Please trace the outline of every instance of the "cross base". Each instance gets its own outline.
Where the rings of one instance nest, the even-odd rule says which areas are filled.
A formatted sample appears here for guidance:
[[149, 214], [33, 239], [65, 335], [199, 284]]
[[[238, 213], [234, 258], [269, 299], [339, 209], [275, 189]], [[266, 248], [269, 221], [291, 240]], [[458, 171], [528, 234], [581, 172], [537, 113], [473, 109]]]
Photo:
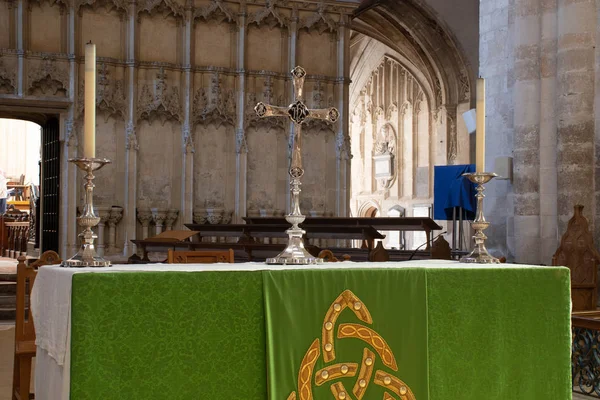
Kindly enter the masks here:
[[312, 256], [304, 247], [303, 236], [306, 232], [299, 228], [292, 227], [285, 232], [289, 235], [288, 244], [284, 251], [274, 258], [268, 258], [265, 263], [272, 265], [316, 265], [325, 263], [323, 259]]

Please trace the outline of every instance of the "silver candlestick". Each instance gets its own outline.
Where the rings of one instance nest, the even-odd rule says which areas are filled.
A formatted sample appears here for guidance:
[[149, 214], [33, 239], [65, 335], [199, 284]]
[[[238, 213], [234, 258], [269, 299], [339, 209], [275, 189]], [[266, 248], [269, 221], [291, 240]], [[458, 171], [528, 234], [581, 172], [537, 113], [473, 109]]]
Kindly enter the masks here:
[[325, 261], [320, 258], [314, 257], [304, 248], [303, 236], [306, 232], [298, 226], [306, 217], [301, 213], [299, 196], [301, 191], [301, 179], [304, 174], [301, 149], [302, 129], [303, 123], [311, 119], [317, 119], [335, 123], [340, 117], [339, 111], [333, 107], [326, 109], [309, 109], [304, 103], [304, 84], [306, 72], [303, 68], [298, 66], [291, 71], [296, 99], [292, 104], [287, 107], [274, 106], [260, 102], [256, 105], [255, 110], [259, 118], [270, 117], [285, 117], [293, 121], [293, 142], [292, 157], [289, 172], [290, 177], [291, 205], [292, 212], [286, 216], [286, 221], [293, 225], [286, 232], [289, 237], [288, 244], [285, 250], [276, 257], [267, 259], [267, 264], [319, 264]]
[[475, 246], [473, 250], [469, 255], [465, 256], [460, 259], [460, 263], [472, 263], [495, 264], [500, 263], [499, 259], [496, 258], [489, 254], [488, 250], [486, 248], [485, 243], [487, 236], [482, 232], [489, 227], [490, 223], [486, 221], [483, 213], [484, 185], [498, 175], [494, 173], [482, 172], [480, 173], [467, 173], [462, 175], [466, 177], [472, 182], [478, 185], [476, 188], [477, 192], [475, 196], [477, 199], [477, 203], [476, 216], [471, 225], [475, 232], [473, 238], [475, 242]]
[[85, 228], [79, 235], [81, 242], [81, 247], [77, 254], [70, 259], [65, 261], [61, 265], [64, 267], [106, 267], [111, 265], [110, 261], [105, 260], [103, 257], [97, 255], [95, 250], [94, 241], [97, 237], [91, 229], [100, 222], [100, 218], [95, 214], [93, 204], [93, 191], [95, 186], [92, 181], [95, 177], [92, 173], [112, 161], [107, 159], [87, 158], [75, 158], [68, 160], [76, 165], [80, 169], [86, 172], [84, 179], [85, 197], [82, 213], [77, 219], [78, 225]]

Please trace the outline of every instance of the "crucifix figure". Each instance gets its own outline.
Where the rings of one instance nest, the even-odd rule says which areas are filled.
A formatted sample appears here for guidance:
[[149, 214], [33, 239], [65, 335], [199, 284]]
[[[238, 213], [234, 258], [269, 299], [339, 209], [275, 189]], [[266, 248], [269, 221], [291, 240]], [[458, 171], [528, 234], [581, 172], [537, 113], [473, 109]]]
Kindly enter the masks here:
[[304, 247], [303, 236], [306, 232], [297, 226], [306, 219], [300, 210], [300, 202], [299, 198], [301, 182], [301, 178], [304, 174], [302, 159], [302, 124], [309, 119], [319, 119], [335, 123], [339, 118], [340, 114], [336, 108], [320, 109], [309, 109], [304, 103], [303, 91], [306, 72], [303, 68], [298, 66], [291, 71], [296, 99], [289, 107], [274, 106], [260, 102], [256, 105], [255, 110], [259, 117], [288, 117], [293, 123], [293, 145], [291, 162], [289, 172], [291, 178], [290, 189], [292, 196], [291, 212], [285, 219], [293, 226], [285, 232], [289, 235], [289, 241], [285, 250], [275, 258], [266, 259], [268, 264], [322, 264], [323, 260], [312, 256]]

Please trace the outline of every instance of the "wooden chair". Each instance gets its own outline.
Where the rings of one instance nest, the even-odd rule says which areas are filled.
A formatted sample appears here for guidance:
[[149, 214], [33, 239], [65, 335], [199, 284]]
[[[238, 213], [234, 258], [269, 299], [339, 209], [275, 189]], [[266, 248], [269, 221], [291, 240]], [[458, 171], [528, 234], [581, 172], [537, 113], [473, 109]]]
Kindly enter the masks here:
[[12, 398], [18, 400], [33, 399], [34, 395], [30, 393], [32, 360], [36, 353], [34, 321], [33, 320], [28, 300], [35, 281], [38, 266], [57, 264], [61, 262], [59, 255], [53, 251], [48, 251], [43, 253], [40, 259], [28, 265], [25, 264], [26, 259], [23, 255], [18, 257], [17, 276], [16, 309], [15, 332], [15, 345]]
[[169, 248], [168, 253], [167, 263], [171, 264], [174, 263], [197, 263], [201, 264], [216, 263], [234, 263], [234, 253], [233, 249], [222, 251], [176, 251]]
[[597, 267], [600, 262], [600, 253], [595, 249], [593, 236], [589, 229], [588, 221], [583, 215], [583, 205], [574, 205], [574, 215], [568, 222], [567, 230], [562, 237], [560, 245], [553, 257], [552, 261], [552, 265], [557, 266], [565, 266], [569, 268], [571, 273], [571, 291], [573, 311], [580, 311], [595, 310], [597, 307], [597, 292], [598, 278]]
[[333, 252], [329, 250], [325, 249], [326, 250], [322, 250], [318, 255], [318, 258], [322, 258], [326, 262], [343, 262], [350, 261], [351, 257], [351, 256], [347, 254], [343, 254], [342, 256], [342, 260], [340, 260], [334, 256]]

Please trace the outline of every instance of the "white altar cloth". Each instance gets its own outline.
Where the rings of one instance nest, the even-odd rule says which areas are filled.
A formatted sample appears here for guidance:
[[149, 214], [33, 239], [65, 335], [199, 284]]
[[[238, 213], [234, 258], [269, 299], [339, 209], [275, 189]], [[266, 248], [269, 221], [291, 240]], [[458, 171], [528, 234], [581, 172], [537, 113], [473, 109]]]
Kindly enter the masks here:
[[[37, 347], [35, 375], [35, 392], [37, 400], [69, 400], [70, 382], [70, 345], [72, 276], [78, 273], [152, 272], [184, 272], [197, 273], [207, 271], [248, 271], [298, 269], [350, 269], [420, 267], [437, 268], [481, 268], [480, 264], [462, 264], [453, 261], [439, 260], [417, 260], [404, 262], [368, 263], [340, 262], [318, 266], [268, 265], [261, 263], [213, 264], [154, 264], [120, 265], [104, 268], [64, 268], [57, 266], [45, 266], [39, 269], [31, 296], [31, 306], [36, 328], [36, 343]], [[503, 264], [501, 268], [523, 268], [522, 265]]]

